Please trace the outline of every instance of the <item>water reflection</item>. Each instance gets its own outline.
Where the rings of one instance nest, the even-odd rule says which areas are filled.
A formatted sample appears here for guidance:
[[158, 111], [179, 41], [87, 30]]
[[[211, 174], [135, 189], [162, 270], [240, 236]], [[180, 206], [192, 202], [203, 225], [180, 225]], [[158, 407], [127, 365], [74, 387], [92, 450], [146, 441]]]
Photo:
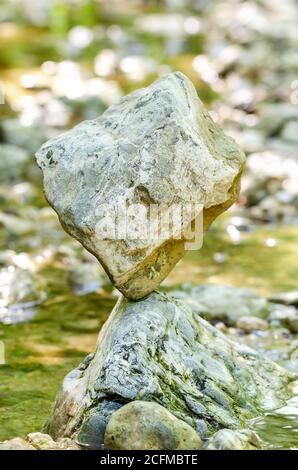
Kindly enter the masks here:
[[295, 396], [288, 401], [286, 406], [280, 408], [272, 412], [267, 413], [262, 417], [255, 420], [251, 423], [252, 428], [256, 431], [265, 444], [268, 449], [287, 449], [298, 450], [298, 396]]

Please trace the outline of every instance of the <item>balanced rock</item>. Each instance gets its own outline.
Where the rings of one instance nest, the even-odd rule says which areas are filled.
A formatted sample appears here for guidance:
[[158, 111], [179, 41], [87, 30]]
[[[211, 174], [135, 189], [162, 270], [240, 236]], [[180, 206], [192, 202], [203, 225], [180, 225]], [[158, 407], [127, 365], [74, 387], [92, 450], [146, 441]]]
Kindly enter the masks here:
[[142, 401], [134, 401], [125, 405], [112, 414], [106, 429], [104, 442], [105, 448], [113, 450], [193, 450], [202, 448], [202, 442], [200, 438], [193, 428], [183, 421], [177, 418], [165, 408], [157, 403]]
[[99, 335], [96, 353], [88, 356], [79, 368], [69, 373], [65, 378], [51, 417], [48, 421], [46, 431], [56, 439], [62, 437], [76, 438], [80, 445], [89, 448], [102, 448], [104, 429], [113, 413], [127, 403], [137, 400], [157, 402], [179, 419], [192, 426], [201, 438], [208, 437], [221, 428], [240, 429], [246, 426], [248, 420], [280, 405], [287, 394], [287, 386], [292, 378], [291, 374], [249, 347], [232, 341], [191, 310], [189, 306], [165, 294], [155, 292], [136, 303], [121, 297]]
[[[240, 176], [244, 163], [244, 155], [233, 140], [224, 134], [218, 125], [214, 123], [200, 101], [192, 84], [183, 74], [176, 72], [161, 78], [147, 88], [141, 89], [121, 99], [119, 103], [112, 106], [97, 119], [83, 122], [69, 131], [43, 145], [37, 154], [37, 161], [43, 172], [45, 192], [48, 201], [56, 211], [65, 230], [81, 242], [102, 264], [115, 286], [128, 298], [138, 299], [153, 291], [167, 275], [184, 253], [187, 236], [176, 231], [160, 234], [148, 229], [148, 219], [152, 222], [149, 227], [156, 227], [160, 222], [160, 213], [151, 207], [159, 208], [169, 215], [171, 209], [181, 207], [187, 212], [190, 228], [198, 216], [197, 207], [203, 208], [205, 228], [222, 212], [234, 202], [238, 195]], [[140, 218], [139, 223], [133, 222], [136, 210]]]

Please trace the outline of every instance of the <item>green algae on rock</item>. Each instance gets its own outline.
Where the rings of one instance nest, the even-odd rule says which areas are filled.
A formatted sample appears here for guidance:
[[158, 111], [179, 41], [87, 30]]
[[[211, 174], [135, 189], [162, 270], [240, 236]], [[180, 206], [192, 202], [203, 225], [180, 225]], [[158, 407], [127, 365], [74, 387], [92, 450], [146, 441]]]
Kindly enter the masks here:
[[94, 413], [103, 413], [109, 403], [111, 414], [117, 407], [135, 400], [155, 401], [165, 407], [175, 416], [193, 427], [201, 437], [209, 436], [221, 428], [240, 429], [246, 426], [248, 420], [280, 405], [287, 395], [287, 384], [293, 379], [291, 374], [249, 347], [233, 342], [191, 310], [189, 306], [165, 294], [155, 292], [136, 303], [121, 297], [99, 335], [96, 354], [89, 356], [80, 366], [65, 377], [52, 414], [45, 428], [55, 439], [61, 437], [76, 437], [80, 443], [80, 431], [84, 429], [84, 445], [88, 448], [88, 427], [90, 440], [94, 444], [94, 435], [91, 424]]

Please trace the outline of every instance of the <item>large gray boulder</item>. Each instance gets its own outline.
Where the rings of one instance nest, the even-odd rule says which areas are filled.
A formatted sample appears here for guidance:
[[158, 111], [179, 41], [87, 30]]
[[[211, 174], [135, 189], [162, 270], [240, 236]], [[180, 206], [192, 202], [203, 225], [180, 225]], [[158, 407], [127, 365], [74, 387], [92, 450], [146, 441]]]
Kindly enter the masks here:
[[90, 448], [99, 448], [103, 445], [105, 430], [111, 415], [125, 404], [135, 400], [153, 401], [159, 403], [174, 415], [194, 428], [201, 438], [208, 437], [221, 428], [240, 429], [247, 426], [247, 420], [280, 405], [287, 396], [287, 386], [291, 378], [291, 374], [250, 348], [232, 341], [191, 310], [189, 306], [165, 294], [154, 292], [141, 301], [133, 302], [121, 297], [99, 335], [96, 353], [89, 355], [81, 365], [65, 377], [52, 414], [45, 430], [56, 439], [62, 437], [76, 438], [80, 445]]
[[[234, 202], [238, 195], [240, 176], [244, 163], [244, 156], [232, 138], [225, 136], [219, 126], [214, 123], [200, 101], [192, 84], [183, 74], [176, 72], [161, 78], [147, 88], [141, 89], [121, 99], [119, 103], [112, 106], [97, 119], [83, 122], [69, 131], [43, 145], [37, 154], [37, 161], [43, 172], [46, 197], [57, 213], [64, 228], [98, 258], [116, 287], [128, 298], [137, 299], [153, 291], [167, 275], [185, 252], [185, 234], [179, 237], [176, 232], [157, 237], [148, 234], [144, 227], [149, 216], [147, 209], [153, 205], [166, 211], [178, 205], [186, 210], [190, 225], [198, 215], [198, 207], [203, 207], [205, 229], [222, 212]], [[138, 214], [142, 213], [140, 206], [145, 210], [144, 224], [130, 221], [129, 228], [140, 229], [142, 235], [131, 234], [127, 236], [115, 232], [114, 227], [117, 218], [117, 230], [127, 224], [123, 209], [129, 209], [138, 204]], [[156, 222], [158, 217], [151, 214], [152, 220]]]

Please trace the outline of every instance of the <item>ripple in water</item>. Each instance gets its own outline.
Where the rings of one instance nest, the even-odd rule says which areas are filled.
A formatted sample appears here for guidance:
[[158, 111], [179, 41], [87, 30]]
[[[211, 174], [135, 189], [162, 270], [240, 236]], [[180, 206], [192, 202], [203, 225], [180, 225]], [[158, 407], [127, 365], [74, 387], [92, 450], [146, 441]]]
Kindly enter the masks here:
[[288, 400], [287, 405], [267, 413], [263, 416], [252, 421], [251, 426], [265, 443], [265, 447], [269, 449], [293, 449], [298, 450], [298, 395]]

